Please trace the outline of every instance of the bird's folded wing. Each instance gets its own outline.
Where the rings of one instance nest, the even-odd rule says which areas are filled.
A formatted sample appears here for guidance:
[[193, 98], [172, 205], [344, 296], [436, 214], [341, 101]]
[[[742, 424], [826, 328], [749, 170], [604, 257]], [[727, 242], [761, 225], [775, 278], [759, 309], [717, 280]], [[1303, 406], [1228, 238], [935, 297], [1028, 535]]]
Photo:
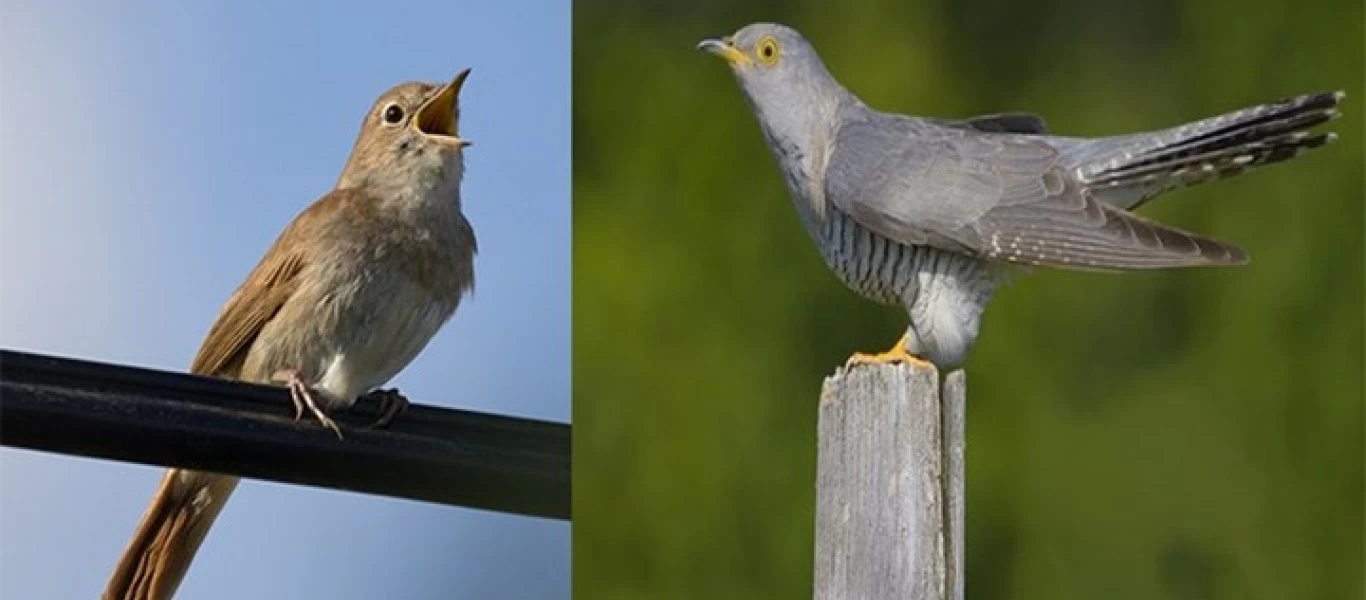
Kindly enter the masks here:
[[964, 127], [986, 133], [1004, 133], [1047, 134], [1046, 122], [1039, 115], [1021, 112], [1010, 112], [972, 116], [962, 120], [940, 119], [925, 119], [943, 125], [953, 127]]
[[1239, 264], [1247, 260], [1243, 251], [1227, 244], [1171, 228], [1094, 200], [1060, 165], [1058, 151], [1040, 139], [1022, 135], [983, 134], [960, 128], [948, 128], [918, 119], [868, 112], [846, 117], [838, 131], [825, 171], [826, 200], [868, 229], [900, 243], [933, 246], [986, 259], [1078, 269], [1158, 268], [1203, 265]]
[[[169, 598], [174, 593], [209, 528], [237, 484], [237, 478], [219, 474], [175, 469], [168, 471], [113, 574], [103, 596], [107, 600], [137, 600]], [[339, 189], [328, 194], [304, 211], [281, 233], [265, 256], [232, 295], [215, 320], [191, 366], [192, 373], [232, 379], [240, 378], [244, 361], [261, 332], [298, 290], [309, 259], [307, 239], [316, 238], [327, 225], [328, 214], [336, 214], [335, 204], [354, 200], [355, 193]]]
[[253, 343], [264, 327], [277, 313], [298, 287], [300, 281], [298, 276], [306, 264], [306, 257], [301, 249], [308, 247], [297, 242], [298, 237], [308, 234], [312, 220], [309, 213], [315, 213], [320, 201], [304, 213], [281, 234], [267, 254], [225, 304], [206, 336], [191, 366], [191, 372], [207, 375], [235, 377]]
[[[238, 480], [233, 477], [175, 469], [168, 471], [114, 571], [103, 595], [104, 600], [138, 600], [166, 598], [173, 594], [214, 519]], [[191, 366], [191, 371], [202, 375], [236, 378], [248, 352], [262, 329], [275, 315], [297, 286], [297, 276], [305, 263], [302, 254], [283, 252], [290, 230], [286, 230], [268, 254], [230, 298], [213, 324]]]

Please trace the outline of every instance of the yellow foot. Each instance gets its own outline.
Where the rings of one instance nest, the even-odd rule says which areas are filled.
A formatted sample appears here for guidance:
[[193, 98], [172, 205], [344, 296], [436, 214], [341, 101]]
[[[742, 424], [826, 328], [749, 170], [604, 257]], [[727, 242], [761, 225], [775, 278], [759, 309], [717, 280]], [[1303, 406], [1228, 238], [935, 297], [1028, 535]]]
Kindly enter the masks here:
[[909, 353], [906, 348], [906, 339], [903, 335], [894, 346], [886, 351], [877, 354], [855, 353], [846, 361], [845, 367], [849, 368], [861, 364], [890, 364], [905, 363], [914, 366], [934, 366], [928, 361]]

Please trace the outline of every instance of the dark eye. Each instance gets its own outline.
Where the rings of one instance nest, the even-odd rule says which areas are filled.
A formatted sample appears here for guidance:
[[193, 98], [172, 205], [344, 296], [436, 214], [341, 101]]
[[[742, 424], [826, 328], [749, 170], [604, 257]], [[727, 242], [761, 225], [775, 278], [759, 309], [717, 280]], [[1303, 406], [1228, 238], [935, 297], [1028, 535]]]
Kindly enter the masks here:
[[402, 108], [395, 104], [389, 104], [386, 108], [383, 114], [383, 118], [385, 122], [393, 124], [400, 122], [404, 117], [404, 112]]

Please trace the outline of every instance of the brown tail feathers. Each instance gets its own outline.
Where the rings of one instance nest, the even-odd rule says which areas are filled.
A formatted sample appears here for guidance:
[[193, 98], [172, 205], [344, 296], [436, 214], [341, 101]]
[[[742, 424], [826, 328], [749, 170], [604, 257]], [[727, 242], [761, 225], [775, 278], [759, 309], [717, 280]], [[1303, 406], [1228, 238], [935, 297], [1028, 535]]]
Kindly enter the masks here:
[[167, 600], [173, 596], [208, 530], [239, 481], [236, 477], [179, 469], [172, 469], [167, 471], [140, 524], [109, 581], [102, 598], [106, 600]]

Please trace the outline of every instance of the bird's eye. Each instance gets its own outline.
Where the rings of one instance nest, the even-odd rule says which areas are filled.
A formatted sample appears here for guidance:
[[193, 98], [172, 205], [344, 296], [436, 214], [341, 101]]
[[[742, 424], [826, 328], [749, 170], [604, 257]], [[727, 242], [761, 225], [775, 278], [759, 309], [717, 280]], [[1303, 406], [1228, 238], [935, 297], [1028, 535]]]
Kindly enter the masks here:
[[757, 43], [756, 48], [756, 53], [761, 63], [770, 66], [777, 64], [779, 54], [779, 45], [777, 40], [770, 36], [766, 36]]
[[393, 124], [399, 123], [404, 117], [404, 110], [396, 104], [390, 104], [384, 109], [383, 118], [386, 123]]

